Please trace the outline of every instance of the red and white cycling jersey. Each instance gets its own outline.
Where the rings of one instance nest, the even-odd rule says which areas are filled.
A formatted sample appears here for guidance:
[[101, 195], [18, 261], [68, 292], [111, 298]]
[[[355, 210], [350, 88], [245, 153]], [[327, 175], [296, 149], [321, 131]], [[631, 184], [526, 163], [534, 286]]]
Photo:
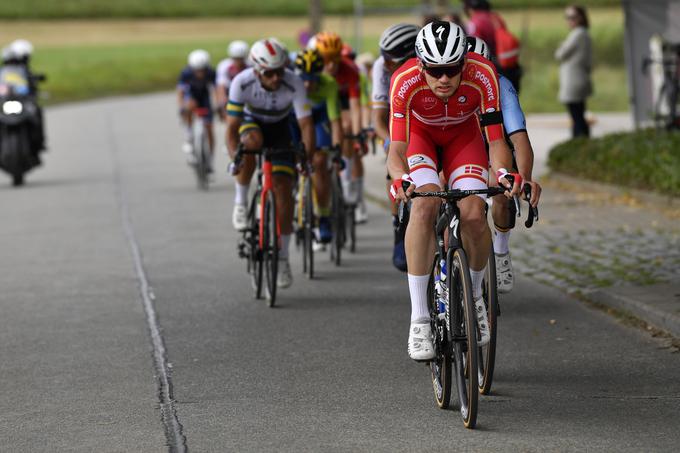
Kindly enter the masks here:
[[[425, 127], [440, 130], [455, 129], [478, 113], [482, 114], [500, 112], [499, 84], [495, 70], [489, 61], [474, 53], [467, 53], [460, 86], [449, 99], [445, 102], [435, 96], [428, 86], [418, 67], [417, 58], [409, 60], [393, 74], [391, 81], [390, 97], [391, 105], [390, 128], [392, 141], [408, 141], [409, 129], [414, 121]], [[486, 127], [487, 139], [491, 141], [503, 138], [503, 131], [500, 122]]]
[[438, 98], [428, 86], [415, 58], [408, 61], [392, 75], [390, 94], [391, 108], [390, 117], [390, 134], [392, 142], [408, 142], [406, 154], [410, 173], [418, 188], [428, 183], [439, 185], [438, 171], [442, 170], [450, 187], [468, 189], [482, 188], [486, 186], [488, 174], [488, 158], [480, 128], [480, 117], [489, 142], [504, 139], [500, 109], [499, 85], [495, 70], [490, 62], [477, 54], [469, 53], [466, 57], [460, 84], [452, 96], [445, 101]]

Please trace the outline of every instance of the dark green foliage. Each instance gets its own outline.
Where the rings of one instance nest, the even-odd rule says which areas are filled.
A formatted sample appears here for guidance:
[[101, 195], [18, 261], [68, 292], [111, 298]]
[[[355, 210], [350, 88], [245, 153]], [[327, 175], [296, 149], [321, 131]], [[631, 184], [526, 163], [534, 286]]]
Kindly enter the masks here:
[[595, 139], [575, 139], [556, 145], [550, 152], [549, 165], [552, 170], [569, 175], [635, 188], [658, 191], [680, 197], [680, 132], [670, 132], [648, 129], [630, 133], [618, 133]]

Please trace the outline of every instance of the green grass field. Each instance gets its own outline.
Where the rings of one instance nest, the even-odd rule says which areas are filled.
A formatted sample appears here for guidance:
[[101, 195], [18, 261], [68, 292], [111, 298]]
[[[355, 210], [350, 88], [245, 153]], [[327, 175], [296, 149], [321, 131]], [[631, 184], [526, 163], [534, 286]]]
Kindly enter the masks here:
[[[5, 0], [0, 3], [0, 18], [10, 19], [49, 18], [97, 18], [174, 17], [252, 16], [259, 15], [293, 16], [307, 14], [309, 0], [269, 0], [257, 2], [247, 2], [236, 0], [19, 0], [15, 1]], [[571, 2], [562, 0], [496, 0], [492, 2], [495, 8], [546, 8], [563, 7]], [[421, 4], [421, 0], [364, 0], [364, 8], [414, 8]], [[354, 0], [322, 0], [324, 11], [329, 14], [347, 14], [353, 12]], [[620, 0], [588, 0], [587, 7], [620, 5]], [[451, 8], [459, 8], [460, 2], [456, 0], [450, 0]]]
[[[0, 23], [0, 41], [10, 39], [25, 30], [33, 32], [22, 35], [36, 42], [35, 69], [47, 73], [49, 78], [44, 87], [50, 94], [49, 104], [117, 94], [138, 93], [173, 89], [179, 71], [185, 63], [186, 54], [199, 47], [209, 50], [215, 63], [225, 56], [225, 48], [228, 41], [237, 38], [253, 41], [258, 38], [257, 31], [263, 28], [293, 46], [296, 32], [305, 26], [305, 19], [271, 19], [263, 25], [263, 19], [245, 18], [237, 20], [217, 19], [124, 21], [50, 22], [14, 23]], [[522, 62], [526, 70], [522, 83], [521, 101], [526, 113], [563, 111], [564, 107], [556, 99], [558, 87], [558, 66], [553, 57], [554, 50], [567, 33], [560, 10], [513, 11], [504, 13], [510, 27], [523, 38]], [[620, 9], [608, 8], [591, 12], [592, 32], [595, 52], [594, 95], [588, 102], [588, 109], [595, 111], [619, 111], [628, 109], [627, 85], [623, 57], [623, 18]], [[388, 25], [397, 21], [414, 20], [409, 16], [389, 17], [367, 18], [364, 24], [364, 49], [376, 53], [379, 33]], [[353, 23], [346, 18], [327, 18], [327, 27], [337, 30], [350, 37]]]

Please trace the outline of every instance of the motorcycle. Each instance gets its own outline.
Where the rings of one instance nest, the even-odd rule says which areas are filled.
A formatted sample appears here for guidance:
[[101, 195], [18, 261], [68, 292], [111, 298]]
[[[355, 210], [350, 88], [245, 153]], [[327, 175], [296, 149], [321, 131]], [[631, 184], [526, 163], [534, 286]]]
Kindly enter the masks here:
[[22, 86], [10, 82], [20, 76], [17, 71], [4, 67], [2, 77], [0, 77], [0, 168], [10, 175], [14, 186], [21, 186], [24, 182], [24, 175], [33, 168], [41, 163], [31, 135], [36, 128], [40, 126], [39, 109], [34, 97]]

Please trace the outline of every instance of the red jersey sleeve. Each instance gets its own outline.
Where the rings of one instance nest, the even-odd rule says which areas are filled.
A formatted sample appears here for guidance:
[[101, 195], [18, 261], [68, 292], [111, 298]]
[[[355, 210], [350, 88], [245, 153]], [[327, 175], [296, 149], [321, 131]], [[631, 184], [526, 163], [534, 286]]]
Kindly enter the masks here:
[[500, 97], [500, 87], [497, 74], [493, 65], [487, 60], [482, 57], [475, 54], [469, 54], [470, 69], [465, 71], [470, 83], [480, 92], [480, 122], [486, 134], [489, 143], [499, 139], [504, 139], [504, 134], [502, 124], [502, 119]]
[[398, 70], [392, 75], [390, 86], [390, 122], [389, 126], [390, 134], [390, 140], [395, 141], [408, 142], [408, 136], [409, 107], [410, 93], [416, 77], [419, 81], [419, 72], [416, 66], [407, 62]]

